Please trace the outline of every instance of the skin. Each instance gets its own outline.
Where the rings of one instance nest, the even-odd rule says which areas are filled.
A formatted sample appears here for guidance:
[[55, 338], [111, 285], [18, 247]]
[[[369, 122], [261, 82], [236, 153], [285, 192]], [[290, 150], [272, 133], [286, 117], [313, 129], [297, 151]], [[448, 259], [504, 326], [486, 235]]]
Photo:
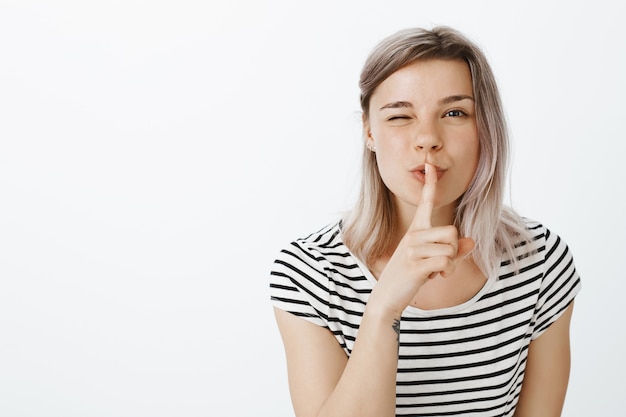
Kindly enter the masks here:
[[[325, 416], [394, 417], [398, 342], [398, 325], [402, 311], [410, 304], [436, 308], [456, 304], [470, 298], [484, 283], [484, 278], [468, 255], [474, 244], [471, 238], [459, 238], [457, 229], [452, 226], [455, 202], [467, 188], [476, 170], [479, 150], [470, 72], [466, 64], [460, 61], [429, 60], [417, 62], [399, 70], [382, 83], [372, 95], [369, 115], [363, 119], [369, 145], [374, 145], [381, 176], [392, 193], [397, 207], [396, 217], [400, 231], [390, 254], [378, 260], [372, 270], [378, 281], [371, 294], [363, 316], [352, 354], [349, 359], [328, 330], [276, 308], [275, 315], [285, 348], [291, 397], [297, 417], [320, 417]], [[516, 417], [559, 416], [563, 401], [569, 369], [569, 326], [570, 309], [530, 346], [526, 375]], [[426, 170], [422, 177], [410, 170], [421, 165]]]
[[[380, 84], [371, 98], [368, 117], [364, 119], [368, 145], [376, 149], [376, 159], [382, 179], [394, 198], [399, 233], [396, 238], [395, 258], [393, 252], [377, 260], [370, 268], [381, 283], [385, 275], [402, 276], [410, 267], [400, 259], [401, 254], [411, 250], [410, 246], [432, 242], [444, 243], [448, 245], [431, 246], [428, 262], [441, 264], [439, 270], [431, 276], [432, 280], [419, 291], [425, 283], [420, 281], [410, 291], [394, 290], [395, 296], [387, 296], [393, 310], [400, 313], [408, 305], [406, 297], [410, 296], [409, 303], [420, 308], [431, 309], [456, 305], [472, 297], [485, 283], [486, 279], [471, 260], [457, 261], [459, 246], [463, 255], [472, 249], [474, 243], [470, 238], [460, 239], [453, 224], [456, 202], [467, 189], [477, 168], [479, 156], [479, 141], [476, 123], [472, 81], [468, 65], [464, 61], [448, 60], [428, 60], [415, 62], [395, 72]], [[428, 196], [431, 215], [420, 224], [418, 230], [409, 232], [409, 227], [425, 192], [434, 194]], [[438, 187], [429, 188], [413, 172], [427, 163], [436, 167], [437, 175], [434, 180]], [[390, 281], [402, 286], [407, 284], [394, 279]], [[460, 271], [457, 275], [452, 274], [458, 267]], [[436, 275], [446, 276], [445, 280]]]
[[452, 225], [457, 200], [469, 186], [478, 165], [479, 153], [479, 142], [476, 121], [472, 82], [468, 65], [460, 60], [429, 60], [415, 62], [398, 70], [381, 83], [371, 97], [368, 116], [364, 120], [368, 144], [376, 149], [376, 159], [383, 182], [391, 192], [397, 209], [397, 220], [402, 227], [399, 237], [405, 233], [413, 217], [422, 193], [423, 182], [416, 180], [410, 170], [427, 162], [437, 167], [440, 176], [433, 204], [432, 222], [434, 226]]
[[565, 397], [569, 378], [570, 366], [570, 340], [569, 331], [573, 308], [573, 301], [562, 315], [538, 338], [530, 343], [524, 380], [514, 417], [560, 417]]

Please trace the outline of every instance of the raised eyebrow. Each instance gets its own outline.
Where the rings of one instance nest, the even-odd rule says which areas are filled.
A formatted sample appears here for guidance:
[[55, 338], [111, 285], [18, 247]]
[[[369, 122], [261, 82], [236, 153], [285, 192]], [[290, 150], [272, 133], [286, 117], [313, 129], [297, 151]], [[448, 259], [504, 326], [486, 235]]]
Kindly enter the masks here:
[[414, 107], [412, 103], [405, 101], [395, 101], [397, 102], [393, 102], [386, 104], [379, 109], [381, 110], [386, 109], [407, 108], [412, 108]]
[[474, 99], [472, 96], [461, 94], [457, 95], [453, 95], [449, 96], [443, 98], [438, 101], [438, 104], [441, 105], [449, 104], [455, 102], [470, 99], [468, 100], [474, 101]]

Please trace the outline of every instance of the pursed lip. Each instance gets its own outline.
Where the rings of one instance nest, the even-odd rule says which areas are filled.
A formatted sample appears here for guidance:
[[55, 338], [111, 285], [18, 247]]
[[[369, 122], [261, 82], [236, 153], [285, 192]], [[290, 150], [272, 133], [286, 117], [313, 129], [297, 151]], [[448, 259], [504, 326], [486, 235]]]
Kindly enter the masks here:
[[[411, 169], [410, 171], [413, 175], [415, 177], [421, 182], [424, 183], [425, 181], [425, 164], [423, 164]], [[430, 165], [435, 168], [437, 175], [437, 180], [439, 181], [443, 177], [447, 170], [438, 166], [431, 164]]]

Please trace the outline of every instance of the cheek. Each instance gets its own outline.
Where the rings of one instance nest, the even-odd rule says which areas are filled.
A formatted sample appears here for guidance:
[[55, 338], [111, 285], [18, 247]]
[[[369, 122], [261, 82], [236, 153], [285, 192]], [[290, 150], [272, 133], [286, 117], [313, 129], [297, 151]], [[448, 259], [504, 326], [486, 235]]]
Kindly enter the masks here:
[[468, 139], [464, 144], [462, 152], [466, 155], [467, 163], [473, 166], [478, 166], [478, 162], [480, 153], [480, 141], [477, 133], [474, 128], [472, 131], [467, 133], [466, 139]]
[[463, 172], [462, 176], [468, 187], [476, 173], [479, 163], [480, 151], [478, 139], [477, 137], [476, 139], [471, 141], [456, 149], [457, 161], [459, 161], [459, 167]]
[[376, 159], [379, 172], [384, 181], [388, 177], [393, 173], [392, 166], [393, 166], [392, 162], [393, 158], [388, 149], [381, 148], [377, 147], [376, 154]]
[[466, 154], [467, 156], [466, 166], [467, 174], [467, 182], [466, 186], [469, 186], [471, 182], [475, 176], [479, 166], [480, 150], [477, 142], [476, 145], [469, 149], [468, 149]]
[[401, 150], [389, 145], [389, 143], [381, 143], [377, 146], [376, 155], [376, 159], [379, 173], [384, 183], [389, 187], [394, 183], [401, 174], [400, 173]]
[[476, 171], [477, 168], [479, 163], [480, 154], [480, 150], [478, 144], [473, 148], [472, 148], [470, 152], [467, 154], [472, 156], [468, 159], [470, 159], [470, 163], [473, 168], [473, 171]]

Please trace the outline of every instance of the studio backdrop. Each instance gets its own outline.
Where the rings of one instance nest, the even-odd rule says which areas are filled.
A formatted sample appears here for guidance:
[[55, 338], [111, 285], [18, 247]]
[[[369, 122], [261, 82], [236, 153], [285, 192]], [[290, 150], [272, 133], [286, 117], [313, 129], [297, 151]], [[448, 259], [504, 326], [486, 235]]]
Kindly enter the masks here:
[[621, 416], [626, 322], [623, 309], [626, 279], [623, 267], [626, 202], [624, 196], [626, 32], [618, 2], [608, 1], [384, 1], [72, 1], [1, 0], [0, 5], [0, 415], [10, 417], [292, 416], [283, 350], [269, 300], [268, 275], [277, 251], [290, 241], [330, 223], [351, 207], [356, 196], [362, 143], [357, 80], [366, 55], [380, 39], [404, 27], [447, 25], [461, 30], [484, 50], [497, 77], [514, 146], [507, 200], [520, 214], [543, 222], [569, 242], [583, 285], [572, 320], [572, 373], [563, 416]]

